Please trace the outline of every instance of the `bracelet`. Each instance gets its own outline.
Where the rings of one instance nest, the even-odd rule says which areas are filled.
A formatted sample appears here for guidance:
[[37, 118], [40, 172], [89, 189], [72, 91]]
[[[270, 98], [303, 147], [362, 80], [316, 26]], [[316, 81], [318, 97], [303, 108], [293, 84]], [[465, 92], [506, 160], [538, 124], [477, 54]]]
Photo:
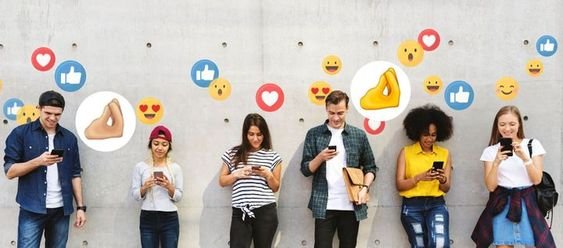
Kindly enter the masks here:
[[364, 184], [363, 184], [359, 186], [360, 188], [360, 190], [364, 188], [367, 188], [367, 192], [369, 192], [369, 186]]

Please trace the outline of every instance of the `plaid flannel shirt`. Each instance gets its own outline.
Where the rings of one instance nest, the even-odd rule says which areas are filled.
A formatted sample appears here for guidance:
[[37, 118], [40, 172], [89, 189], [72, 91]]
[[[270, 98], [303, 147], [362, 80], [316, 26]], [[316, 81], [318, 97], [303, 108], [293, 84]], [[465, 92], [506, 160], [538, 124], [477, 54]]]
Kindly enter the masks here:
[[[312, 190], [308, 206], [312, 211], [314, 218], [324, 219], [326, 216], [326, 209], [328, 198], [328, 185], [326, 177], [326, 164], [324, 161], [315, 173], [309, 171], [309, 162], [315, 158], [320, 152], [328, 146], [332, 135], [327, 126], [328, 120], [324, 124], [313, 128], [308, 131], [305, 139], [301, 167], [302, 174], [307, 177], [313, 175]], [[372, 172], [375, 178], [377, 168], [372, 151], [366, 135], [362, 130], [346, 123], [342, 135], [343, 143], [346, 150], [346, 162], [348, 167], [362, 168], [364, 174]], [[367, 218], [367, 204], [354, 205], [355, 216], [358, 221]]]

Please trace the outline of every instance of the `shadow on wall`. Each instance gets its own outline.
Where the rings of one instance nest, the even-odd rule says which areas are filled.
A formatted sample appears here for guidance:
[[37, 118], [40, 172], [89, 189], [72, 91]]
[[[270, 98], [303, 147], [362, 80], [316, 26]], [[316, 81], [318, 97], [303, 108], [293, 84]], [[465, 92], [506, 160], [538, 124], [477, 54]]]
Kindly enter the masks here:
[[[401, 148], [406, 145], [412, 143], [406, 137], [403, 129], [399, 129], [393, 134], [393, 138], [389, 139], [394, 142], [389, 142], [387, 146], [382, 147], [382, 151], [376, 150], [381, 148], [374, 147], [374, 154], [380, 154], [380, 157], [376, 157], [376, 163], [379, 169], [375, 185], [376, 189], [375, 196], [371, 195], [373, 202], [369, 203], [370, 208], [368, 210], [369, 216], [373, 218], [368, 237], [366, 241], [366, 247], [409, 247], [408, 239], [402, 228], [400, 217], [401, 206], [402, 202], [395, 185], [396, 161], [398, 155]], [[388, 230], [392, 227], [396, 227], [395, 230]], [[359, 239], [358, 244], [365, 242]], [[398, 239], [403, 242], [397, 243]]]
[[231, 187], [220, 188], [218, 181], [219, 171], [209, 183], [205, 189], [202, 197], [203, 207], [199, 225], [199, 247], [229, 247], [229, 234], [232, 210], [231, 205]]
[[276, 240], [280, 242], [276, 243], [276, 247], [289, 247], [293, 248], [298, 247], [304, 248], [309, 247], [313, 247], [314, 233], [314, 220], [310, 211], [307, 207], [310, 195], [312, 183], [312, 177], [304, 177], [300, 170], [303, 147], [303, 142], [301, 142], [287, 164], [282, 180], [281, 189], [279, 193], [278, 204], [278, 214], [280, 222]]

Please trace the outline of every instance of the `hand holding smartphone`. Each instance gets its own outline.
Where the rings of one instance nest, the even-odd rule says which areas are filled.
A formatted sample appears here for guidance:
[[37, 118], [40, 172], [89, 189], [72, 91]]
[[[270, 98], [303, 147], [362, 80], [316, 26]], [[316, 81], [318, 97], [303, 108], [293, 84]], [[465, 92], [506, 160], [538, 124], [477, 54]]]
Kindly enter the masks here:
[[434, 161], [432, 167], [432, 171], [437, 171], [437, 169], [443, 169], [444, 161]]
[[64, 150], [62, 149], [55, 149], [51, 150], [50, 154], [53, 155], [57, 155], [59, 157], [63, 157], [64, 153]]
[[164, 176], [164, 175], [162, 171], [154, 171], [153, 173], [153, 177], [156, 179], [165, 177]]
[[336, 145], [329, 145], [328, 148], [330, 150], [336, 151], [337, 147]]
[[505, 154], [508, 156], [513, 156], [513, 153], [512, 138], [502, 138], [499, 140], [501, 147], [502, 145], [501, 152], [505, 151], [509, 151], [509, 152]]

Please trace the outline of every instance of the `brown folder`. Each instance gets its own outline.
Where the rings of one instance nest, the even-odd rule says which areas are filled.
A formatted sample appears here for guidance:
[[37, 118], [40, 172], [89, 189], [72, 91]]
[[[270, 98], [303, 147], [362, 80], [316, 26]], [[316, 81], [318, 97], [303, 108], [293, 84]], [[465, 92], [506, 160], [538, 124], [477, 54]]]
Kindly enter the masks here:
[[361, 169], [357, 168], [348, 167], [344, 167], [343, 170], [343, 175], [347, 190], [350, 202], [358, 202], [359, 198], [358, 194], [364, 185], [363, 183], [364, 177], [363, 171]]

